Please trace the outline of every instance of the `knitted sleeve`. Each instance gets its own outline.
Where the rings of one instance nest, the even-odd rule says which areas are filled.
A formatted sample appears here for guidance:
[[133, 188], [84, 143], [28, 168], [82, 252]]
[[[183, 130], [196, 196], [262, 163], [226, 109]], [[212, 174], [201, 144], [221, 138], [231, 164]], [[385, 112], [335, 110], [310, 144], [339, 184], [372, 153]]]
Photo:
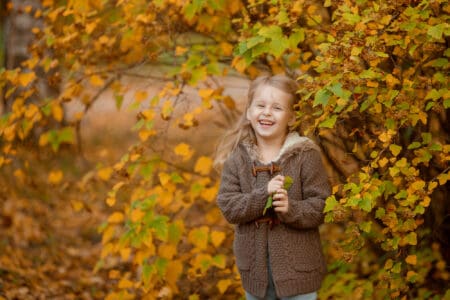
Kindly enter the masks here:
[[331, 191], [326, 171], [323, 165], [319, 151], [312, 149], [310, 149], [302, 152], [300, 157], [301, 167], [302, 201], [294, 201], [290, 199], [289, 204], [289, 209], [287, 213], [279, 213], [278, 216], [282, 222], [286, 223], [291, 226], [300, 229], [317, 227], [323, 223], [324, 216], [323, 211], [325, 203], [325, 199], [329, 196]]
[[232, 224], [247, 223], [261, 216], [264, 208], [266, 199], [269, 195], [266, 186], [256, 187], [251, 192], [247, 193], [242, 192], [240, 184], [239, 172], [235, 160], [229, 159], [224, 164], [222, 173], [221, 182], [217, 198], [218, 205], [227, 221]]

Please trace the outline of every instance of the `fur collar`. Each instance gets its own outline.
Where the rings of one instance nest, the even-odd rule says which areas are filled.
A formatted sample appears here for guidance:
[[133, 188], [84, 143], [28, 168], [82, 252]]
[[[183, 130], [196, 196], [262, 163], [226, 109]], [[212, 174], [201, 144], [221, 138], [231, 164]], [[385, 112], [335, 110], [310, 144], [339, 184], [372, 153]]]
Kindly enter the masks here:
[[[297, 132], [290, 132], [287, 136], [283, 145], [278, 155], [271, 161], [276, 162], [280, 162], [280, 163], [292, 155], [310, 149], [314, 149], [319, 150], [318, 146], [309, 138], [304, 136], [300, 136]], [[255, 142], [249, 139], [247, 139], [242, 142], [243, 146], [253, 161], [261, 161], [258, 149], [258, 147]]]

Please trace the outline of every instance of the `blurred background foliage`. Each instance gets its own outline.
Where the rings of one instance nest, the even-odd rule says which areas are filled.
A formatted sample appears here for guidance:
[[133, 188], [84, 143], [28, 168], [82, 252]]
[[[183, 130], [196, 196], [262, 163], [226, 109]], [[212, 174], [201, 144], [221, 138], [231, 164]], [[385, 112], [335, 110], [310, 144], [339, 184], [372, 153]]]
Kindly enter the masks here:
[[29, 299], [57, 297], [68, 299], [237, 299], [243, 296], [232, 253], [232, 229], [223, 219], [215, 204], [220, 172], [212, 168], [214, 146], [218, 138], [242, 112], [248, 80], [264, 73], [284, 73], [297, 79], [300, 85], [297, 107], [297, 131], [314, 139], [321, 147], [334, 192], [325, 205], [326, 221], [321, 230], [329, 271], [318, 297], [322, 299], [449, 299], [450, 228], [449, 163], [449, 9], [448, 1], [283, 0], [157, 0], [153, 1], [133, 0], [32, 0], [0, 2], [0, 176], [0, 299]]

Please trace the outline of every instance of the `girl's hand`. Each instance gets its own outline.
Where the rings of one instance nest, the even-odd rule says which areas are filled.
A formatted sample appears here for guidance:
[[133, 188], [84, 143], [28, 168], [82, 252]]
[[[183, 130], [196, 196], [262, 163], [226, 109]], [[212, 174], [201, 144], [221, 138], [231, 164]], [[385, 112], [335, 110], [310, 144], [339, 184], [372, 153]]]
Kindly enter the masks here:
[[281, 175], [278, 175], [274, 177], [269, 181], [267, 189], [269, 194], [270, 195], [275, 194], [278, 190], [283, 189], [283, 188], [285, 177]]
[[272, 203], [275, 212], [286, 213], [287, 213], [289, 208], [289, 204], [287, 190], [282, 188], [279, 188], [273, 195], [273, 203]]

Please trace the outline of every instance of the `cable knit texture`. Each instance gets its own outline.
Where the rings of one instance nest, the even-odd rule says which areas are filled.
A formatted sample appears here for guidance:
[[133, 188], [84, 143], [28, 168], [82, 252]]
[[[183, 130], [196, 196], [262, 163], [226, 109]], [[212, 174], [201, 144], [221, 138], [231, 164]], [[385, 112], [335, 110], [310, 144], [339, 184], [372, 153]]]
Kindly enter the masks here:
[[[219, 207], [227, 221], [235, 225], [234, 253], [244, 289], [255, 296], [264, 298], [268, 283], [267, 256], [269, 259], [277, 296], [284, 297], [313, 292], [319, 289], [326, 271], [326, 266], [322, 251], [318, 227], [323, 221], [323, 210], [326, 198], [330, 193], [330, 188], [325, 170], [322, 163], [319, 147], [311, 140], [291, 132], [274, 163], [281, 166], [281, 171], [272, 175], [268, 172], [258, 172], [256, 177], [252, 175], [253, 164], [263, 165], [258, 158], [256, 145], [249, 142], [242, 142], [226, 161], [223, 167], [221, 183], [217, 199]], [[261, 223], [256, 227], [254, 220], [261, 217], [268, 195], [267, 187], [269, 180], [277, 174], [288, 175], [293, 178], [293, 184], [288, 191], [289, 209], [287, 213], [276, 213], [281, 223], [270, 228], [268, 223]]]

